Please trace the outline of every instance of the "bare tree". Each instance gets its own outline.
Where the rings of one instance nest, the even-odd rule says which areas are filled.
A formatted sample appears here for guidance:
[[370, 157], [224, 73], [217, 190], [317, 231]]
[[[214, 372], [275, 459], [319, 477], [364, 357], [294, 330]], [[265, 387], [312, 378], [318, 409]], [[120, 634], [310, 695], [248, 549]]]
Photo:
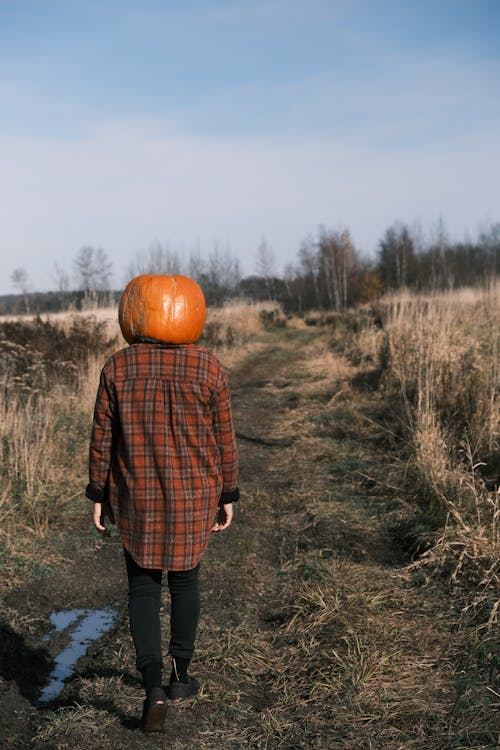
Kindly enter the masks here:
[[292, 263], [287, 263], [284, 268], [283, 276], [284, 288], [287, 296], [291, 296], [292, 292], [292, 288], [293, 282], [296, 277], [296, 271]]
[[168, 243], [163, 245], [159, 242], [151, 244], [146, 253], [138, 252], [134, 261], [130, 263], [127, 269], [127, 280], [141, 274], [156, 274], [173, 275], [182, 273], [182, 264], [179, 252], [175, 249], [171, 248]]
[[275, 296], [275, 257], [273, 251], [264, 238], [259, 245], [257, 252], [256, 264], [256, 268], [258, 275], [264, 278], [266, 284], [268, 297], [269, 299], [273, 299]]
[[94, 248], [90, 246], [83, 246], [76, 254], [74, 261], [74, 265], [77, 287], [88, 293], [93, 292], [109, 290], [111, 286], [112, 268], [112, 264], [105, 251], [100, 248]]
[[416, 260], [414, 240], [407, 225], [397, 223], [386, 230], [384, 237], [379, 243], [378, 260], [377, 267], [386, 290], [395, 289], [411, 284], [415, 279]]
[[70, 287], [70, 277], [69, 273], [55, 262], [52, 277], [58, 292], [65, 292], [69, 291]]
[[241, 273], [238, 259], [234, 256], [231, 249], [228, 245], [222, 248], [216, 243], [208, 258], [208, 269], [207, 274], [202, 277], [201, 282], [203, 288], [211, 304], [221, 304], [228, 297], [234, 294], [241, 280]]
[[451, 289], [454, 285], [454, 271], [453, 266], [454, 254], [451, 249], [447, 231], [443, 218], [440, 216], [434, 227], [431, 227], [430, 232], [431, 241], [430, 248], [426, 251], [430, 261], [431, 284], [432, 288], [437, 289], [447, 288]]
[[358, 264], [358, 255], [351, 238], [349, 231], [346, 229], [341, 232], [326, 231], [321, 229], [319, 245], [319, 260], [323, 278], [325, 283], [330, 306], [336, 309], [344, 309], [350, 304], [352, 293], [351, 283]]
[[192, 250], [189, 257], [188, 272], [189, 276], [199, 283], [208, 271], [207, 264], [200, 251], [198, 245]]
[[314, 291], [314, 300], [313, 304], [318, 308], [322, 308], [319, 283], [320, 267], [320, 256], [318, 250], [318, 245], [310, 235], [303, 240], [298, 252], [299, 261], [301, 269], [305, 277], [307, 284], [311, 283]]
[[13, 270], [10, 277], [13, 286], [18, 288], [20, 293], [23, 297], [24, 306], [26, 313], [30, 313], [29, 296], [29, 290], [30, 284], [29, 279], [29, 275], [26, 269], [22, 267], [18, 267]]
[[490, 284], [496, 275], [500, 274], [500, 222], [496, 222], [487, 229], [480, 232], [478, 245], [482, 259], [481, 265], [484, 267], [483, 276]]

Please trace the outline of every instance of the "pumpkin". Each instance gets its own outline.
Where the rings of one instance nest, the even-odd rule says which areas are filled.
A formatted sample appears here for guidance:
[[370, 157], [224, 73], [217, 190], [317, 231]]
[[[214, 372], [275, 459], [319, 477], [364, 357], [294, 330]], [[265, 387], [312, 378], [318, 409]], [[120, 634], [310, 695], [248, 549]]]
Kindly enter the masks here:
[[119, 312], [120, 327], [125, 340], [130, 344], [140, 337], [157, 340], [165, 343], [182, 344], [195, 342], [201, 335], [205, 321], [206, 307], [204, 295], [199, 285], [192, 279], [182, 275], [143, 274], [132, 279], [126, 287], [120, 299]]

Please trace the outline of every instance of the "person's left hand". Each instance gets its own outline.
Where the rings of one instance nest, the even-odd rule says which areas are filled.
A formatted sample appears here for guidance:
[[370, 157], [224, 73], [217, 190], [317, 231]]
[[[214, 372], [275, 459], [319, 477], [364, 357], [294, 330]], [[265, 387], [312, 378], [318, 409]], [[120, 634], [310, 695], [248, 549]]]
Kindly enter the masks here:
[[231, 502], [220, 507], [218, 511], [216, 523], [214, 525], [211, 530], [213, 532], [217, 532], [222, 531], [228, 528], [232, 522], [233, 514], [233, 505]]

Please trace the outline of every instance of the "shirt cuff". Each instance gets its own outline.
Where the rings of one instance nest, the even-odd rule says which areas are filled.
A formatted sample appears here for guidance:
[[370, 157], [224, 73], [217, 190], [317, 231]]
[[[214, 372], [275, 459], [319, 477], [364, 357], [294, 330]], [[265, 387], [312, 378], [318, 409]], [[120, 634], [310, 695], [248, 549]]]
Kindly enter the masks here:
[[219, 500], [219, 506], [227, 504], [236, 502], [239, 500], [240, 496], [239, 488], [236, 488], [235, 490], [223, 492], [222, 493]]
[[94, 502], [103, 503], [105, 500], [103, 491], [96, 488], [89, 483], [86, 488], [85, 493], [87, 498]]

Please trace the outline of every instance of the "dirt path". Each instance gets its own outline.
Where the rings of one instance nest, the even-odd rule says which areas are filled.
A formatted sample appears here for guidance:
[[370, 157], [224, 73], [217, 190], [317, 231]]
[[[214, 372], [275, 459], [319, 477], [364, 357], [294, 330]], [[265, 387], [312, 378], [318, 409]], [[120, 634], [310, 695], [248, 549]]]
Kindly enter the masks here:
[[[267, 335], [265, 346], [232, 374], [233, 398], [241, 455], [241, 501], [235, 521], [226, 534], [213, 539], [203, 565], [203, 611], [193, 671], [204, 683], [200, 696], [189, 704], [169, 707], [165, 736], [144, 737], [137, 729], [142, 697], [127, 626], [125, 587], [120, 545], [116, 535], [104, 541], [88, 534], [88, 518], [69, 519], [67, 548], [60, 571], [10, 594], [3, 632], [0, 737], [1, 747], [47, 750], [117, 748], [266, 748], [438, 749], [494, 747], [490, 719], [470, 722], [485, 687], [464, 679], [460, 640], [444, 593], [422, 586], [405, 567], [406, 559], [393, 534], [404, 512], [404, 502], [387, 480], [388, 439], [371, 421], [377, 409], [377, 393], [353, 388], [354, 371], [329, 349], [326, 333], [313, 330], [291, 330]], [[92, 647], [59, 697], [52, 704], [37, 708], [32, 702], [53, 657], [64, 643], [42, 640], [51, 611], [105, 607], [118, 611], [115, 627]], [[168, 637], [168, 617], [165, 611], [165, 642]]]

